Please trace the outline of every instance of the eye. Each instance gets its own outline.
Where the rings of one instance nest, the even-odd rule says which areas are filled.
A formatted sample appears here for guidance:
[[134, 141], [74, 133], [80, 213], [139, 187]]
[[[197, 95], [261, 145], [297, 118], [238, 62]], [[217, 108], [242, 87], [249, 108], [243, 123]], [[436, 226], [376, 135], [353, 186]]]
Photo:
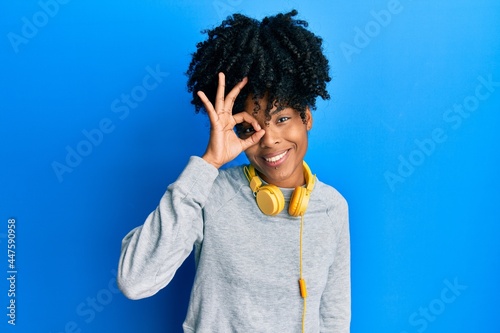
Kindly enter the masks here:
[[281, 123], [285, 122], [290, 119], [290, 117], [284, 116], [283, 117], [279, 117], [277, 120], [277, 123]]
[[242, 133], [247, 135], [253, 133], [255, 131], [253, 127], [246, 127], [248, 128], [244, 128], [242, 132]]
[[248, 125], [248, 126], [239, 125], [237, 129], [237, 132], [240, 137], [246, 137], [252, 135], [255, 131], [253, 127]]

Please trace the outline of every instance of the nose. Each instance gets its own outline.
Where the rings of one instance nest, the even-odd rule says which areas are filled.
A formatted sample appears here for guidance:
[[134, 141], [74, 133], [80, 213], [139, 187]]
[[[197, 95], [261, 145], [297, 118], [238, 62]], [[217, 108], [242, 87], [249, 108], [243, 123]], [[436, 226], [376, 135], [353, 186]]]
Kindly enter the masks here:
[[281, 139], [278, 131], [270, 124], [268, 123], [261, 127], [265, 130], [265, 133], [262, 138], [261, 138], [259, 143], [261, 148], [272, 147], [275, 145], [280, 143]]

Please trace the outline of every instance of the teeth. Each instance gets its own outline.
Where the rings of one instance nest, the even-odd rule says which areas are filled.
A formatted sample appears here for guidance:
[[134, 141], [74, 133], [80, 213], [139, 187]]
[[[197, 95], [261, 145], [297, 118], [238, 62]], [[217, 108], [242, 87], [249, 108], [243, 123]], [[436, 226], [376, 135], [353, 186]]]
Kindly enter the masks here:
[[270, 158], [266, 158], [265, 160], [272, 163], [276, 162], [286, 155], [287, 151], [286, 151], [283, 153]]

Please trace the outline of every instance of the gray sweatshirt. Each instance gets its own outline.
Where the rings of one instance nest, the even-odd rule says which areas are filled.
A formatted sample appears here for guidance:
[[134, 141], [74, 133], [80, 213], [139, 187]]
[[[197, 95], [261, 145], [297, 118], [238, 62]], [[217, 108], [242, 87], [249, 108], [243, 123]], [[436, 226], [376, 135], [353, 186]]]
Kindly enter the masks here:
[[[117, 279], [119, 287], [128, 298], [139, 299], [153, 295], [169, 283], [177, 270], [195, 247], [196, 274], [183, 332], [210, 333], [240, 332], [245, 333], [259, 332], [284, 333], [301, 332], [303, 304], [298, 285], [299, 273], [299, 252], [300, 218], [290, 216], [285, 209], [276, 216], [267, 216], [260, 212], [241, 166], [219, 171], [199, 157], [191, 157], [189, 163], [176, 181], [168, 187], [158, 206], [147, 218], [143, 225], [132, 230], [123, 239]], [[335, 189], [317, 180], [304, 219], [303, 244], [303, 276], [306, 281], [308, 291], [305, 326], [306, 332], [326, 332], [345, 333], [350, 331], [350, 260], [348, 210], [346, 201]], [[287, 202], [294, 189], [282, 189]]]

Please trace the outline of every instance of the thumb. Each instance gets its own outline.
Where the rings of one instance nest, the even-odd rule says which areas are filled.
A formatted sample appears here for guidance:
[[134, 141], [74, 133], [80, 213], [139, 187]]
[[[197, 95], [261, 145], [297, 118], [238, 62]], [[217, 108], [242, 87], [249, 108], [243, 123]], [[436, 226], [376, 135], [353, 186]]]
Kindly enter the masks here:
[[265, 134], [265, 130], [264, 129], [260, 129], [260, 130], [255, 132], [252, 136], [244, 140], [242, 140], [242, 143], [241, 143], [243, 151], [254, 145], [258, 143], [264, 135]]

